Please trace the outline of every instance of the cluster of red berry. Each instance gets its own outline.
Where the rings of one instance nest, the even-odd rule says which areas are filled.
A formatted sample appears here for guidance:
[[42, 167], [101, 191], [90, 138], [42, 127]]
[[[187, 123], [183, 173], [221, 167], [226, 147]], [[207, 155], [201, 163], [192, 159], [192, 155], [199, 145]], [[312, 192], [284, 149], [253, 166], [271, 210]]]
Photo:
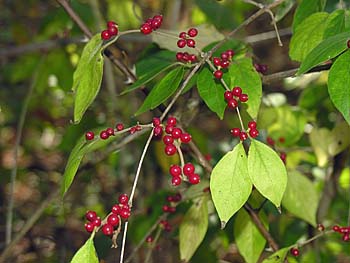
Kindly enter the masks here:
[[153, 31], [158, 29], [161, 25], [163, 20], [163, 16], [161, 15], [156, 15], [152, 17], [154, 18], [150, 18], [146, 20], [146, 22], [141, 25], [140, 30], [142, 33], [146, 35], [152, 33]]
[[[124, 130], [124, 125], [121, 123], [117, 123], [115, 129], [108, 127], [107, 129], [103, 130], [100, 132], [99, 137], [104, 140], [108, 139], [110, 136], [114, 136], [115, 134], [115, 132], [119, 132], [123, 130]], [[136, 132], [141, 130], [142, 128], [142, 126], [138, 124], [137, 125], [130, 127], [128, 130], [130, 134], [134, 134]], [[95, 136], [94, 132], [90, 131], [89, 131], [85, 133], [85, 139], [89, 141], [94, 139], [95, 137]]]
[[176, 212], [176, 209], [175, 204], [181, 201], [182, 197], [180, 193], [178, 193], [172, 196], [167, 196], [166, 200], [169, 202], [169, 206], [168, 204], [163, 205], [162, 210], [166, 213], [172, 213]]
[[107, 29], [103, 30], [101, 33], [101, 38], [104, 40], [109, 40], [112, 36], [116, 36], [118, 33], [118, 26], [115, 22], [111, 21], [108, 21], [107, 24]]
[[196, 173], [195, 172], [195, 168], [193, 164], [191, 163], [186, 163], [182, 168], [178, 165], [171, 165], [169, 169], [169, 172], [172, 177], [172, 185], [176, 186], [180, 185], [183, 179], [187, 177], [187, 181], [191, 184], [198, 184], [200, 181], [200, 176]]
[[342, 238], [342, 240], [346, 242], [349, 241], [350, 241], [350, 226], [345, 226], [343, 227], [336, 225], [332, 227], [333, 231], [334, 231], [343, 235]]
[[160, 223], [160, 225], [165, 231], [170, 232], [172, 231], [172, 226], [170, 224], [167, 220], [161, 220]]
[[85, 216], [88, 221], [89, 222], [85, 223], [85, 228], [87, 232], [91, 233], [96, 227], [100, 227], [101, 225], [101, 218], [96, 215], [98, 214], [94, 211], [87, 211], [85, 215]]
[[[248, 138], [248, 134], [244, 131], [242, 131], [238, 128], [232, 128], [230, 131], [231, 135], [234, 137], [239, 137], [242, 142]], [[259, 134], [259, 132], [256, 127], [257, 127], [257, 125], [255, 121], [250, 121], [248, 124], [249, 132], [249, 136], [252, 138], [256, 138]]]
[[178, 52], [177, 51], [176, 56], [177, 61], [186, 63], [189, 62], [191, 63], [196, 61], [197, 59], [196, 55], [194, 54], [190, 54], [187, 52]]
[[268, 66], [264, 64], [262, 64], [254, 63], [254, 67], [256, 71], [262, 74], [265, 74], [267, 72], [268, 68]]
[[[269, 137], [267, 137], [266, 140], [267, 144], [271, 146], [273, 148], [275, 148], [275, 140], [273, 138]], [[287, 154], [285, 152], [281, 151], [282, 152], [279, 152], [280, 157], [282, 161], [283, 161], [285, 165], [286, 163]], [[279, 142], [283, 144], [285, 142], [285, 138], [284, 137], [280, 137], [278, 140]]]
[[291, 248], [290, 251], [291, 254], [296, 257], [299, 256], [300, 253], [298, 248]]
[[[184, 32], [185, 31], [179, 33], [179, 38], [181, 38], [177, 41], [177, 45], [179, 48], [183, 48], [187, 46], [191, 48], [194, 48], [196, 43], [194, 39], [191, 39], [197, 36], [198, 32], [199, 31], [195, 28], [191, 28], [186, 32], [188, 33]], [[191, 63], [196, 61], [197, 59], [196, 55], [194, 54], [190, 54], [187, 52], [177, 52], [176, 55], [176, 59], [181, 62], [185, 62], [185, 63], [189, 62]]]
[[248, 95], [244, 93], [242, 93], [242, 89], [239, 87], [234, 87], [231, 91], [227, 90], [224, 94], [224, 97], [227, 103], [228, 108], [233, 109], [235, 109], [238, 105], [238, 100], [244, 103], [248, 101]]
[[220, 69], [224, 69], [229, 67], [230, 63], [231, 62], [234, 55], [234, 51], [230, 49], [231, 50], [227, 50], [221, 53], [220, 57], [213, 57], [212, 60], [217, 69], [214, 73], [214, 77], [217, 79], [221, 79], [223, 75], [223, 71]]

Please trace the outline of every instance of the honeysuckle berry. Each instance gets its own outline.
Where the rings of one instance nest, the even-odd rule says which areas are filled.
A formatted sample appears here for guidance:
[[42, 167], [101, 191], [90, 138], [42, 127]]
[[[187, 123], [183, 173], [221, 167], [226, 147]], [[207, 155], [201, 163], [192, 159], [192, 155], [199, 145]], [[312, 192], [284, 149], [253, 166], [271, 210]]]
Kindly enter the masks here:
[[186, 163], [183, 167], [183, 174], [187, 176], [191, 176], [190, 175], [194, 174], [195, 168], [193, 164], [191, 163]]
[[155, 137], [160, 137], [162, 135], [163, 131], [162, 127], [160, 126], [156, 126], [155, 128], [154, 126], [153, 133]]
[[110, 214], [107, 218], [108, 225], [109, 223], [111, 226], [115, 226], [119, 224], [119, 219], [118, 215], [114, 214]]
[[186, 32], [180, 32], [179, 34], [179, 38], [184, 39], [186, 39], [187, 35]]
[[214, 77], [217, 79], [221, 79], [223, 75], [223, 72], [220, 70], [216, 70], [214, 73]]
[[173, 186], [177, 186], [181, 184], [181, 180], [182, 181], [180, 176], [173, 176], [171, 181]]
[[185, 42], [187, 41], [183, 39], [179, 39], [177, 42], [177, 46], [180, 48], [184, 48], [185, 47], [187, 42]]
[[229, 67], [230, 64], [229, 61], [221, 61], [220, 65], [222, 68], [226, 68]]
[[243, 94], [243, 93], [239, 96], [239, 100], [242, 102], [244, 102], [248, 101], [248, 95], [247, 94]]
[[247, 139], [248, 139], [248, 134], [246, 132], [242, 131], [241, 130], [239, 137], [241, 141], [243, 141]]
[[177, 122], [176, 118], [171, 116], [171, 118], [170, 116], [167, 120], [167, 125], [171, 125], [174, 126], [178, 123]]
[[173, 144], [174, 142], [174, 138], [173, 137], [169, 135], [165, 135], [163, 138], [163, 143], [166, 145]]
[[121, 123], [117, 123], [116, 126], [117, 131], [120, 131], [124, 129], [124, 125]]
[[228, 90], [224, 92], [224, 99], [227, 101], [231, 100], [232, 98], [233, 100], [233, 93], [230, 91]]
[[158, 117], [154, 117], [152, 120], [153, 126], [156, 126], [154, 127], [161, 125], [161, 122], [159, 118]]
[[319, 223], [318, 225], [317, 223], [317, 227], [318, 231], [322, 231], [321, 232], [325, 230], [325, 229], [324, 225]]
[[153, 30], [154, 30], [158, 29], [161, 25], [161, 21], [153, 19], [152, 23], [151, 21], [151, 26]]
[[119, 215], [121, 211], [121, 206], [120, 208], [119, 204], [115, 204], [115, 206], [114, 204], [111, 210], [112, 213], [116, 215]]
[[183, 59], [183, 53], [182, 52], [178, 52], [177, 51], [176, 56], [177, 61], [182, 61]]
[[183, 55], [183, 60], [184, 62], [188, 62], [190, 60], [190, 56], [188, 52], [184, 52]]
[[231, 109], [235, 109], [238, 105], [238, 103], [236, 99], [233, 98], [228, 101], [227, 102], [227, 106]]
[[118, 35], [118, 28], [115, 26], [111, 27], [107, 27], [109, 28], [107, 29], [109, 34], [111, 35], [109, 36], [114, 36]]
[[233, 97], [234, 96], [239, 97], [242, 93], [242, 89], [239, 87], [234, 87], [232, 90]]
[[195, 28], [190, 28], [187, 33], [190, 37], [196, 37], [198, 33], [198, 30]]
[[343, 235], [342, 239], [344, 242], [348, 242], [350, 240], [350, 236], [349, 233], [347, 233]]
[[120, 212], [120, 217], [124, 219], [128, 219], [130, 216], [130, 209], [122, 208]]
[[228, 60], [229, 58], [229, 56], [226, 52], [222, 52], [224, 53], [221, 53], [221, 59], [224, 60]]
[[226, 53], [230, 59], [231, 58], [234, 56], [234, 51], [231, 49], [230, 49], [226, 51]]
[[180, 193], [176, 193], [173, 197], [173, 201], [176, 202], [180, 202], [182, 198], [182, 195]]
[[340, 227], [338, 225], [334, 225], [332, 228], [333, 231], [338, 232], [340, 231]]
[[94, 138], [94, 133], [91, 131], [87, 132], [86, 132], [85, 136], [86, 140], [93, 140]]
[[192, 140], [192, 136], [188, 133], [182, 133], [180, 139], [181, 142], [184, 143], [188, 143]]
[[98, 217], [92, 221], [90, 222], [92, 223], [97, 227], [99, 227], [101, 224], [101, 219], [102, 218]]
[[119, 203], [125, 205], [123, 204], [127, 204], [129, 200], [129, 199], [127, 195], [128, 194], [121, 194], [118, 199]]
[[100, 132], [100, 138], [104, 140], [108, 139], [109, 137], [109, 135], [107, 131], [105, 130], [104, 130]]
[[266, 140], [268, 145], [269, 144], [270, 146], [274, 146], [275, 142], [271, 137], [267, 137]]
[[129, 131], [130, 134], [134, 134], [137, 130], [135, 126], [134, 126], [130, 128]]
[[290, 253], [294, 256], [296, 257], [299, 256], [299, 252], [298, 248], [291, 248]]
[[151, 236], [147, 236], [146, 240], [144, 240], [148, 243], [152, 243], [153, 241], [153, 237]]
[[345, 233], [349, 233], [350, 232], [350, 228], [346, 227], [341, 227], [339, 232], [344, 234]]
[[92, 221], [96, 219], [97, 217], [97, 215], [95, 211], [87, 211], [85, 215], [86, 219], [91, 222]]
[[176, 177], [180, 176], [182, 171], [180, 166], [176, 165], [171, 165], [169, 169], [169, 174], [170, 172], [171, 176]]
[[190, 54], [189, 57], [189, 61], [194, 62], [198, 59], [197, 58], [195, 54]]
[[221, 65], [221, 59], [217, 57], [214, 57], [212, 60], [215, 66], [217, 66], [217, 67]]
[[248, 125], [249, 129], [256, 129], [257, 125], [255, 121], [251, 121], [247, 123], [249, 124]]
[[186, 42], [187, 46], [193, 48], [195, 47], [195, 40], [191, 39], [187, 39]]
[[182, 134], [182, 130], [180, 128], [174, 127], [171, 134], [174, 139], [178, 139], [180, 138]]
[[166, 155], [170, 156], [174, 155], [177, 151], [176, 147], [174, 146], [176, 145], [170, 144], [168, 145], [166, 145], [165, 150], [164, 149]]
[[287, 154], [285, 152], [281, 152], [280, 155], [281, 160], [286, 164], [286, 162]]
[[149, 23], [145, 23], [141, 25], [140, 30], [142, 33], [146, 35], [151, 33], [152, 31], [152, 27]]
[[168, 208], [168, 212], [171, 213], [175, 213], [176, 211], [176, 207], [169, 206], [171, 207]]
[[169, 212], [169, 208], [171, 208], [167, 205], [163, 205], [162, 209], [164, 213], [165, 212]]
[[173, 125], [169, 125], [169, 124], [165, 126], [165, 131], [167, 134], [171, 134], [174, 127]]
[[198, 184], [200, 182], [200, 178], [198, 174], [195, 173], [188, 176], [189, 183], [190, 182], [192, 184]]
[[95, 227], [95, 225], [91, 222], [87, 222], [87, 224], [86, 222], [84, 226], [86, 230], [86, 231], [90, 233], [93, 232], [93, 231]]
[[109, 128], [106, 129], [106, 133], [107, 132], [109, 136], [113, 136], [114, 134], [114, 129], [109, 127]]
[[265, 74], [267, 72], [268, 66], [264, 64], [260, 64], [256, 63], [254, 65], [255, 70], [260, 73]]
[[115, 27], [118, 25], [113, 21], [108, 21], [106, 25], [108, 29], [109, 28], [111, 27]]
[[239, 137], [240, 135], [241, 130], [238, 128], [232, 128], [230, 131], [231, 135], [235, 137]]
[[114, 230], [113, 226], [107, 223], [108, 224], [104, 224], [102, 227], [102, 231], [104, 235], [108, 236], [112, 235]]
[[259, 131], [256, 129], [250, 129], [249, 132], [250, 137], [255, 138], [259, 135]]
[[108, 40], [112, 37], [111, 36], [108, 30], [103, 30], [101, 33], [101, 38], [104, 40]]

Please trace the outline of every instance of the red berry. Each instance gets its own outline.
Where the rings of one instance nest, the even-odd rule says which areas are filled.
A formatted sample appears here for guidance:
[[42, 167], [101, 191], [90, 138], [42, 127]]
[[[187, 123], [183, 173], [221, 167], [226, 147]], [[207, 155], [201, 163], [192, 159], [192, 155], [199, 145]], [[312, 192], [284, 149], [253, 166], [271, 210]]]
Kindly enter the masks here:
[[178, 52], [177, 51], [176, 56], [177, 61], [182, 61], [183, 59], [183, 53], [182, 52]]
[[178, 202], [181, 201], [182, 197], [180, 193], [176, 193], [173, 198], [174, 200], [174, 202]]
[[120, 212], [120, 217], [124, 219], [128, 219], [130, 216], [130, 209], [124, 208], [122, 208]]
[[233, 99], [233, 95], [231, 91], [225, 91], [224, 93], [224, 97], [226, 101], [228, 101], [232, 99]]
[[183, 61], [187, 62], [190, 61], [190, 56], [188, 52], [184, 52], [183, 55]]
[[169, 224], [165, 226], [164, 230], [168, 232], [171, 232], [172, 228], [173, 227]]
[[267, 144], [271, 145], [269, 146], [274, 146], [275, 142], [271, 137], [267, 137], [266, 141], [267, 139]]
[[191, 39], [187, 39], [186, 42], [188, 47], [194, 48], [195, 46], [195, 40]]
[[175, 177], [172, 177], [172, 184], [173, 186], [177, 186], [181, 184], [181, 177], [177, 176], [173, 176]]
[[107, 28], [114, 27], [118, 26], [117, 25], [114, 21], [108, 21], [107, 24]]
[[93, 231], [95, 227], [95, 225], [91, 222], [87, 222], [86, 224], [85, 222], [85, 227], [86, 231], [90, 233], [93, 232]]
[[146, 239], [146, 242], [149, 243], [153, 242], [153, 237], [152, 236], [148, 236]]
[[230, 49], [226, 51], [226, 54], [230, 57], [228, 58], [232, 58], [234, 55], [234, 51], [231, 49]]
[[199, 31], [195, 28], [190, 28], [187, 33], [190, 37], [193, 37], [197, 36], [198, 32]]
[[160, 119], [156, 117], [154, 117], [152, 121], [153, 125], [154, 127], [155, 125], [155, 127], [160, 125], [161, 123]]
[[152, 29], [154, 30], [158, 29], [161, 25], [161, 21], [153, 19], [152, 23], [151, 24]]
[[317, 224], [317, 229], [322, 232], [323, 230], [324, 232], [325, 228], [323, 224]]
[[121, 206], [120, 208], [119, 204], [116, 204], [112, 207], [111, 212], [114, 214], [119, 215], [121, 210]]
[[115, 226], [119, 224], [119, 219], [118, 215], [112, 214], [108, 216], [107, 220], [108, 224], [112, 225], [110, 226]]
[[189, 176], [193, 174], [194, 174], [195, 168], [193, 164], [191, 163], [186, 163], [183, 167], [183, 171], [184, 175]]
[[188, 143], [192, 140], [192, 136], [190, 134], [186, 133], [182, 133], [180, 139], [182, 143]]
[[109, 36], [114, 36], [118, 35], [118, 28], [115, 26], [111, 27], [107, 27], [109, 28], [107, 29], [109, 34], [111, 35]]
[[174, 143], [174, 138], [173, 137], [169, 135], [165, 135], [163, 138], [163, 141], [165, 145], [169, 145]]
[[344, 234], [345, 233], [349, 233], [350, 231], [350, 229], [347, 227], [341, 227], [339, 232]]
[[221, 79], [223, 75], [223, 72], [220, 70], [216, 70], [214, 73], [214, 77], [217, 79]]
[[180, 32], [179, 34], [179, 38], [184, 39], [186, 39], [187, 35], [186, 32]]
[[242, 102], [244, 102], [248, 101], [248, 95], [246, 94], [242, 94], [239, 96], [239, 100]]
[[230, 64], [229, 61], [221, 61], [220, 65], [222, 68], [226, 68], [229, 67]]
[[103, 30], [101, 33], [101, 38], [104, 40], [109, 40], [111, 36], [108, 30]]
[[97, 217], [97, 215], [95, 211], [87, 211], [85, 215], [86, 219], [90, 221], [90, 222], [96, 219]]
[[347, 47], [350, 48], [350, 40], [348, 40], [347, 43]]
[[227, 102], [227, 106], [231, 109], [235, 109], [238, 105], [238, 103], [236, 99], [232, 99]]
[[171, 136], [175, 139], [179, 139], [180, 138], [182, 134], [182, 130], [179, 128], [174, 127], [171, 134], [173, 135]]
[[152, 32], [152, 28], [150, 24], [146, 23], [145, 23], [141, 25], [140, 30], [142, 33], [146, 35], [151, 33]]
[[128, 194], [121, 194], [118, 199], [119, 203], [122, 204], [127, 204], [129, 200], [128, 196], [126, 195]]
[[243, 141], [247, 139], [248, 137], [247, 133], [242, 131], [241, 131], [239, 136], [241, 141]]
[[342, 239], [345, 243], [346, 242], [350, 240], [350, 236], [349, 233], [347, 233], [343, 235]]
[[136, 126], [134, 126], [130, 128], [129, 131], [130, 134], [134, 134], [137, 130]]
[[176, 145], [170, 144], [168, 145], [166, 145], [165, 150], [165, 154], [169, 156], [170, 156], [174, 155], [177, 151], [176, 147], [174, 146]]
[[286, 158], [287, 156], [285, 152], [281, 152], [280, 155], [281, 160], [286, 164]]
[[107, 128], [106, 131], [110, 137], [111, 136], [114, 135], [114, 129], [112, 128]]
[[177, 165], [171, 165], [169, 169], [170, 174], [174, 177], [177, 177], [181, 175], [181, 167]]
[[195, 54], [190, 54], [189, 57], [189, 61], [194, 62], [198, 59], [197, 58]]
[[167, 196], [166, 199], [168, 202], [174, 202], [174, 200], [173, 196]]
[[171, 134], [174, 127], [173, 125], [169, 125], [169, 124], [165, 126], [165, 131], [167, 134]]
[[153, 17], [153, 21], [154, 20], [161, 22], [163, 21], [163, 16], [161, 15], [156, 15]]
[[251, 129], [256, 129], [257, 125], [255, 121], [251, 121], [248, 123], [248, 127]]
[[340, 227], [338, 225], [334, 225], [332, 228], [332, 230], [336, 232], [340, 232]]
[[235, 137], [239, 137], [241, 132], [239, 128], [234, 128], [230, 130], [231, 135]]
[[100, 132], [100, 138], [104, 140], [108, 139], [109, 137], [109, 135], [107, 131], [104, 130]]
[[162, 135], [163, 131], [162, 127], [160, 126], [156, 126], [155, 128], [154, 126], [153, 133], [155, 137], [160, 137]]
[[188, 177], [190, 183], [193, 184], [198, 184], [200, 182], [200, 178], [198, 174], [194, 173], [195, 174], [192, 174], [189, 176]]
[[177, 123], [177, 121], [175, 117], [169, 117], [167, 120], [167, 124], [170, 125], [175, 126]]
[[171, 208], [167, 205], [164, 205], [162, 208], [163, 212], [169, 212], [169, 208]]
[[86, 140], [93, 140], [94, 138], [94, 133], [90, 131], [88, 132], [86, 132], [85, 136]]
[[218, 67], [219, 66], [221, 65], [221, 59], [217, 57], [215, 57], [211, 60], [213, 60], [214, 65]]
[[229, 58], [229, 56], [226, 52], [222, 52], [224, 53], [221, 53], [221, 59], [224, 60], [228, 60]]
[[168, 212], [171, 213], [175, 213], [176, 212], [176, 208], [171, 206], [169, 207], [168, 208]]
[[296, 248], [291, 248], [290, 252], [291, 252], [292, 255], [296, 257], [299, 256], [299, 250]]
[[259, 135], [259, 131], [256, 129], [250, 129], [249, 132], [250, 137], [255, 138]]
[[104, 235], [109, 236], [113, 234], [113, 230], [114, 230], [112, 225], [111, 225], [107, 223], [108, 224], [104, 224], [102, 227], [102, 231]]
[[181, 39], [177, 41], [177, 46], [180, 48], [184, 48], [185, 47], [187, 42], [185, 41], [187, 40]]
[[239, 97], [242, 93], [242, 89], [239, 87], [234, 87], [232, 90], [233, 97], [234, 96]]
[[117, 131], [120, 131], [124, 129], [124, 125], [121, 123], [117, 123], [116, 126]]
[[97, 227], [99, 227], [101, 224], [101, 219], [102, 218], [98, 217], [92, 221], [90, 222], [92, 223]]

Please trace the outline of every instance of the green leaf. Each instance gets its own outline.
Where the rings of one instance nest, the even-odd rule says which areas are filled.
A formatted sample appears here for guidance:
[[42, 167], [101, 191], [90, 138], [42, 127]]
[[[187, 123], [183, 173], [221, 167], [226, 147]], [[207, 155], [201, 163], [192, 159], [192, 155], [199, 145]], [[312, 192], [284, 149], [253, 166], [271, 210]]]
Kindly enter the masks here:
[[335, 35], [324, 40], [311, 51], [304, 60], [301, 65], [297, 73], [297, 75], [303, 74], [315, 66], [320, 64], [337, 56], [346, 50], [347, 50], [347, 40], [350, 39], [350, 35], [347, 31], [339, 34]]
[[154, 109], [162, 103], [166, 101], [170, 96], [174, 94], [178, 87], [181, 82], [185, 72], [183, 67], [179, 67], [174, 69], [167, 74], [151, 91], [145, 100], [143, 104], [135, 114], [138, 115], [147, 111], [147, 110]]
[[318, 195], [315, 186], [308, 178], [296, 171], [288, 172], [288, 181], [286, 190], [282, 200], [282, 204], [289, 212], [302, 219], [314, 226], [316, 226], [316, 215], [318, 204]]
[[324, 34], [324, 39], [340, 33], [345, 31], [345, 10], [337, 10], [330, 14], [330, 15], [327, 21], [327, 22]]
[[283, 3], [276, 8], [275, 16], [276, 22], [277, 22], [283, 19], [289, 12], [293, 7], [295, 3], [295, 0], [285, 0]]
[[[234, 226], [234, 239], [240, 253], [244, 257], [245, 262], [250, 263], [256, 263], [264, 249], [266, 243], [266, 239], [262, 235], [259, 230], [256, 226], [251, 220], [249, 215], [244, 209], [240, 209], [235, 219]], [[266, 228], [268, 229], [267, 219], [265, 213], [264, 215], [263, 211], [259, 213], [259, 217], [262, 221]]]
[[216, 81], [213, 76], [212, 72], [205, 66], [198, 74], [197, 79], [197, 87], [199, 94], [211, 111], [216, 113], [220, 119], [223, 119], [225, 109], [227, 105], [224, 99], [224, 88], [221, 83]]
[[248, 169], [249, 175], [253, 184], [259, 192], [269, 200], [277, 207], [279, 208], [284, 193], [286, 188], [287, 182], [287, 174], [286, 169], [284, 164], [280, 158], [275, 151], [268, 146], [256, 140], [252, 139], [248, 155]]
[[94, 238], [94, 234], [92, 234], [88, 240], [86, 242], [76, 253], [71, 261], [71, 263], [97, 263], [99, 262], [94, 245], [93, 238]]
[[323, 37], [326, 26], [326, 22], [329, 14], [324, 12], [318, 12], [320, 13], [315, 13], [310, 16], [303, 21], [298, 27], [291, 39], [289, 54], [292, 59], [298, 61], [303, 61], [307, 54], [323, 40]]
[[179, 244], [180, 254], [181, 260], [188, 262], [191, 258], [203, 240], [207, 231], [208, 227], [208, 216], [207, 197], [205, 196], [194, 201], [194, 203], [191, 207], [186, 213], [182, 222], [179, 228]]
[[259, 75], [256, 71], [253, 66], [252, 59], [250, 58], [244, 58], [233, 62], [229, 69], [229, 75], [231, 79], [231, 87], [237, 86], [241, 87], [244, 93], [248, 94], [249, 100], [245, 103], [248, 107], [247, 111], [252, 118], [256, 120], [259, 110], [261, 101], [262, 93], [262, 85], [261, 80]]
[[285, 247], [287, 248], [283, 248], [277, 251], [273, 254], [263, 261], [263, 263], [282, 263], [284, 262], [287, 255], [291, 247]]
[[88, 153], [96, 150], [105, 146], [115, 139], [117, 137], [112, 135], [109, 139], [105, 140], [98, 138], [91, 141], [86, 141], [84, 134], [78, 141], [72, 150], [66, 165], [62, 180], [61, 188], [61, 192], [62, 198], [68, 190], [71, 185], [78, 170], [80, 164], [84, 156]]
[[344, 122], [339, 122], [341, 123], [337, 123], [331, 133], [331, 138], [328, 150], [331, 156], [334, 156], [346, 149], [350, 144], [350, 135], [349, 137], [350, 131], [350, 127], [348, 123]]
[[240, 143], [235, 146], [233, 150], [225, 154], [225, 155], [216, 165], [213, 169], [210, 180], [210, 188], [213, 202], [222, 223], [222, 229], [227, 222], [244, 204], [247, 201], [252, 190], [252, 184], [249, 178], [247, 163], [247, 157], [244, 149], [242, 143]]
[[327, 0], [303, 0], [297, 8], [294, 16], [292, 28], [294, 33], [295, 31], [301, 22], [312, 14], [318, 12], [322, 12], [324, 9]]
[[96, 97], [99, 91], [102, 79], [103, 70], [103, 66], [104, 60], [101, 51], [102, 42], [100, 34], [95, 34], [92, 38], [86, 45], [84, 49], [80, 59], [76, 70], [73, 76], [73, 85], [72, 89], [75, 93], [74, 116], [74, 122], [76, 123], [80, 122], [81, 119], [87, 109]]
[[330, 143], [331, 137], [331, 132], [326, 128], [319, 128], [315, 129], [312, 129], [312, 130], [309, 136], [310, 142], [313, 149], [317, 158], [317, 160], [318, 166], [323, 167], [327, 164], [329, 156], [329, 153], [328, 148]]
[[329, 73], [328, 82], [328, 91], [331, 99], [336, 108], [339, 110], [349, 124], [350, 126], [350, 73], [349, 75], [350, 69], [350, 52], [348, 51], [338, 57], [338, 58], [332, 66]]

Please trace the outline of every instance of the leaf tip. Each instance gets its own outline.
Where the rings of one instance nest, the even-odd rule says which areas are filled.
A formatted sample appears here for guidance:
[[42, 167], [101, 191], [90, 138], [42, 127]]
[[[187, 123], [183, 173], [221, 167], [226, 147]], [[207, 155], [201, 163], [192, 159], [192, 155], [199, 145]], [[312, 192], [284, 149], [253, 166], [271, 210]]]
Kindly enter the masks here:
[[282, 214], [282, 211], [280, 206], [276, 206], [277, 210], [278, 210], [279, 214]]
[[224, 229], [226, 225], [227, 222], [225, 221], [221, 221], [221, 229]]

